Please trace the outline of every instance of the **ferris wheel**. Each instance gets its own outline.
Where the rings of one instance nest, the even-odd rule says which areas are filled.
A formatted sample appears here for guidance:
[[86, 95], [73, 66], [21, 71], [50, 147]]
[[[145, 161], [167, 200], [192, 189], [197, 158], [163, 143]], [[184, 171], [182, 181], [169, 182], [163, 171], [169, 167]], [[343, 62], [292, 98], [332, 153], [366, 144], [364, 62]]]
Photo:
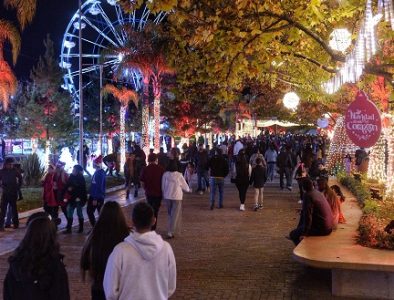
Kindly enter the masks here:
[[[62, 87], [70, 92], [74, 100], [74, 109], [78, 111], [79, 105], [79, 51], [78, 44], [79, 30], [82, 30], [82, 69], [84, 88], [92, 83], [91, 76], [98, 72], [101, 66], [114, 70], [123, 57], [112, 55], [102, 55], [103, 52], [110, 47], [122, 47], [126, 41], [126, 34], [123, 29], [123, 25], [131, 25], [135, 30], [142, 31], [148, 22], [152, 22], [156, 24], [160, 23], [166, 15], [165, 11], [154, 15], [145, 7], [126, 15], [117, 3], [117, 0], [86, 0], [82, 5], [81, 10], [82, 12], [81, 27], [79, 21], [79, 10], [76, 11], [69, 23], [64, 34], [61, 49], [59, 66], [65, 71], [64, 80]], [[130, 70], [128, 76], [130, 82], [137, 91], [141, 88], [141, 76], [138, 70]]]

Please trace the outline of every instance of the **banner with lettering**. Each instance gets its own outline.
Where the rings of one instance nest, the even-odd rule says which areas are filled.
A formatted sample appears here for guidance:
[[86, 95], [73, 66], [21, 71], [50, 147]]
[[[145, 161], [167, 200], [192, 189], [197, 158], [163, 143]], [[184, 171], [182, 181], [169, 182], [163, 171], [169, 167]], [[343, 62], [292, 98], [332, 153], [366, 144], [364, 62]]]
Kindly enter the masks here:
[[376, 143], [380, 136], [382, 128], [382, 124], [380, 112], [374, 103], [369, 100], [367, 96], [363, 91], [359, 91], [355, 100], [348, 107], [345, 117], [346, 132], [352, 142], [359, 147], [367, 148], [372, 147]]

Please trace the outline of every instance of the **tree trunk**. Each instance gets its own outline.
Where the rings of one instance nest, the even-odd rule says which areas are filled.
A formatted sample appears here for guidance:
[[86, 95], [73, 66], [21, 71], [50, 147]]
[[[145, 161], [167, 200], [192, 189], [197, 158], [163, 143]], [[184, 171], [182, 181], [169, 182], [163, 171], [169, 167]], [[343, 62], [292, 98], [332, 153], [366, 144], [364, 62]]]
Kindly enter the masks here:
[[143, 96], [142, 117], [142, 144], [141, 146], [145, 153], [149, 153], [150, 140], [149, 131], [149, 78], [148, 76], [144, 76], [143, 81]]
[[127, 106], [122, 105], [120, 108], [120, 171], [123, 172], [124, 170], [124, 166], [126, 159], [126, 149], [125, 144], [126, 146], [125, 133], [125, 118], [127, 107]]
[[154, 92], [155, 96], [154, 101], [154, 148], [156, 153], [159, 153], [160, 147], [160, 108], [161, 88], [159, 81], [155, 81], [154, 85]]

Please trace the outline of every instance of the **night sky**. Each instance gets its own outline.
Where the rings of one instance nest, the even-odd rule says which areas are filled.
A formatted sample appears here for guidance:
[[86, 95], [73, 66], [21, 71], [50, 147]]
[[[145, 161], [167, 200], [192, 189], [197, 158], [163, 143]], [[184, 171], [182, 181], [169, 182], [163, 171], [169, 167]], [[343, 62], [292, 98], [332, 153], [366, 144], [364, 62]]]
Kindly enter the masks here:
[[[78, 0], [38, 0], [38, 8], [32, 23], [28, 25], [22, 34], [22, 49], [16, 65], [14, 69], [18, 79], [28, 79], [31, 69], [36, 63], [40, 55], [42, 55], [45, 49], [44, 48], [43, 41], [48, 33], [50, 34], [51, 38], [54, 42], [56, 56], [58, 57], [64, 32], [69, 21], [78, 8]], [[17, 24], [14, 11], [10, 10], [6, 10], [1, 4], [0, 9], [0, 18], [7, 19], [13, 21]], [[7, 47], [6, 52], [6, 56], [9, 55], [10, 50]]]

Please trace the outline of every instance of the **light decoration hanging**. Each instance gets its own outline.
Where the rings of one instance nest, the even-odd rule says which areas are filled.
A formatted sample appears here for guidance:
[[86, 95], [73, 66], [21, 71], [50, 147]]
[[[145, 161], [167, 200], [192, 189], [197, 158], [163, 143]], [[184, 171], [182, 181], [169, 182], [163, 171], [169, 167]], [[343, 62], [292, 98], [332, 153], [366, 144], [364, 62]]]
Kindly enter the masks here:
[[376, 144], [372, 147], [371, 152], [369, 155], [369, 163], [368, 170], [367, 174], [368, 178], [378, 180], [379, 182], [383, 182], [386, 181], [386, 157], [385, 152], [386, 142], [384, 134], [382, 133], [379, 139]]
[[287, 93], [286, 93], [283, 99], [283, 103], [286, 108], [292, 110], [296, 110], [297, 106], [298, 107], [300, 100], [299, 96], [295, 93], [293, 92], [289, 92]]
[[[343, 116], [338, 118], [333, 130], [333, 137], [331, 141], [328, 153], [327, 160], [327, 169], [331, 174], [335, 174], [339, 171], [344, 170], [344, 159], [347, 154], [349, 154], [353, 157], [356, 150], [357, 146], [352, 143], [348, 137], [346, 133], [344, 118]], [[354, 160], [353, 158], [352, 167], [354, 166]]]
[[146, 155], [147, 154], [149, 153], [150, 140], [149, 127], [149, 106], [143, 104], [142, 109], [142, 148]]
[[330, 35], [331, 40], [330, 38], [329, 46], [336, 51], [345, 52], [351, 44], [351, 34], [347, 29], [341, 28], [339, 29], [335, 29]]
[[365, 18], [362, 24], [353, 50], [346, 56], [346, 60], [335, 76], [328, 81], [322, 84], [323, 89], [330, 94], [337, 92], [344, 83], [356, 83], [363, 73], [365, 66], [370, 60], [377, 50], [376, 26], [384, 15], [386, 21], [390, 22], [393, 30], [394, 30], [394, 19], [393, 0], [378, 0], [378, 13], [374, 16], [372, 9], [372, 0], [367, 0], [365, 14]]
[[123, 172], [124, 170], [124, 165], [126, 161], [126, 146], [125, 127], [125, 117], [127, 109], [127, 106], [123, 105], [121, 105], [120, 110], [120, 155], [120, 171]]

